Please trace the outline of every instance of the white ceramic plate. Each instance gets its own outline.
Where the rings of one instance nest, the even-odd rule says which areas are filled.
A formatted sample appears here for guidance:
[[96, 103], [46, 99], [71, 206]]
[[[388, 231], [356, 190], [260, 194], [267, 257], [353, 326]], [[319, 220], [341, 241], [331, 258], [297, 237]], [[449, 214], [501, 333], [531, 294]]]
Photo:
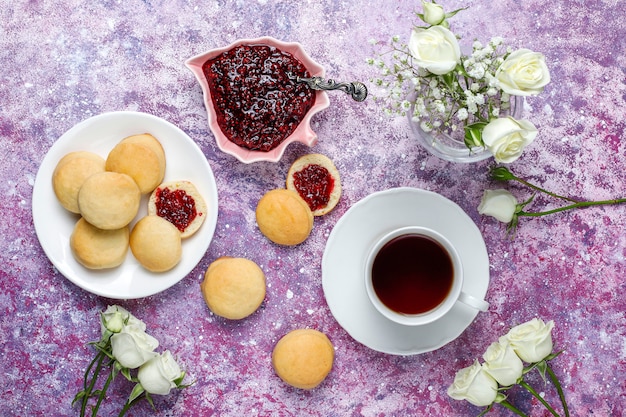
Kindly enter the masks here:
[[[38, 238], [47, 256], [61, 274], [78, 286], [94, 294], [115, 299], [134, 299], [156, 294], [172, 286], [181, 280], [197, 265], [208, 249], [216, 227], [218, 211], [217, 189], [214, 176], [205, 156], [192, 139], [179, 128], [164, 120], [149, 114], [134, 112], [111, 112], [96, 116], [79, 123], [59, 138], [47, 153], [38, 171], [33, 192], [33, 219]], [[69, 152], [83, 150], [94, 152], [106, 158], [109, 152], [119, 141], [128, 136], [142, 133], [150, 133], [160, 141], [164, 149], [166, 157], [165, 181], [178, 179], [192, 181], [206, 202], [208, 209], [207, 217], [198, 232], [183, 241], [182, 260], [172, 270], [162, 273], [152, 273], [141, 267], [129, 250], [125, 260], [120, 267], [99, 271], [85, 268], [74, 259], [68, 241], [79, 216], [65, 210], [57, 200], [52, 187], [52, 174], [59, 159]], [[144, 196], [136, 220], [147, 214], [147, 196]]]
[[378, 238], [390, 231], [405, 226], [425, 226], [437, 231], [446, 237], [457, 249], [462, 259], [464, 274], [463, 291], [481, 299], [485, 296], [489, 282], [489, 261], [485, 244], [480, 232], [469, 216], [455, 203], [436, 193], [413, 188], [396, 188], [371, 194], [351, 207], [336, 224], [329, 237], [322, 260], [322, 281], [324, 293], [331, 312], [342, 327], [356, 340], [373, 350], [396, 355], [412, 355], [431, 351], [439, 348], [458, 337], [476, 317], [477, 311], [459, 302], [443, 317], [429, 324], [421, 326], [403, 326], [388, 320], [373, 307], [368, 298], [365, 285], [365, 266], [367, 254]]

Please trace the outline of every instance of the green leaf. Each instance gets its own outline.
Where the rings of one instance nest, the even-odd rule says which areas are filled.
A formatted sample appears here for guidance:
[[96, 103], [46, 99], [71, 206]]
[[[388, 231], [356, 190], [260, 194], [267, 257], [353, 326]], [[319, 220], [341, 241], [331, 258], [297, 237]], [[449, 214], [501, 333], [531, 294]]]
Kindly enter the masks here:
[[493, 180], [500, 181], [505, 181], [514, 180], [515, 176], [509, 171], [509, 169], [503, 166], [494, 166], [490, 171], [490, 176]]
[[498, 392], [494, 401], [496, 403], [500, 403], [507, 400], [507, 396], [499, 392]]
[[450, 18], [454, 16], [458, 13], [463, 10], [468, 9], [468, 7], [464, 7], [464, 8], [457, 9], [451, 12], [447, 13], [446, 13], [445, 17], [446, 19]]
[[85, 391], [81, 391], [79, 392], [78, 392], [71, 403], [72, 407], [80, 400], [84, 397], [85, 397], [86, 393]]
[[556, 358], [557, 357], [565, 351], [563, 350], [553, 353], [550, 354], [544, 358], [544, 361], [549, 361]]
[[545, 360], [538, 362], [536, 367], [540, 374], [545, 384], [546, 380], [546, 376], [547, 364]]
[[483, 410], [477, 417], [481, 417], [487, 414], [493, 407], [493, 403], [492, 403]]
[[156, 410], [156, 406], [155, 408], [152, 398], [152, 397], [149, 392], [148, 394], [146, 391], [146, 399], [150, 405], [151, 405], [154, 410]]
[[131, 403], [136, 399], [140, 397], [145, 391], [144, 387], [139, 383], [137, 384], [136, 384], [131, 393], [129, 397], [127, 403]]
[[474, 147], [480, 147], [484, 146], [482, 139], [482, 132], [487, 123], [483, 122], [477, 122], [468, 125], [464, 127], [465, 133], [464, 137], [464, 141], [466, 145], [470, 149]]
[[178, 387], [180, 387], [186, 375], [185, 371], [182, 371], [180, 376], [174, 380], [173, 381], [174, 384]]
[[134, 382], [132, 377], [130, 373], [130, 368], [120, 367], [120, 373], [129, 381]]

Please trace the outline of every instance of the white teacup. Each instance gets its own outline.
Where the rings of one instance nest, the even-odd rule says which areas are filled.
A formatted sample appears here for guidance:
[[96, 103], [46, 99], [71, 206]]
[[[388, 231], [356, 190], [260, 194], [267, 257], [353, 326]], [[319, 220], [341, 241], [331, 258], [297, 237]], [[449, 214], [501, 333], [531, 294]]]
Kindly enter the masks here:
[[377, 241], [369, 252], [365, 266], [365, 284], [370, 301], [381, 314], [399, 324], [415, 326], [430, 323], [444, 316], [458, 301], [478, 310], [487, 311], [489, 304], [485, 301], [472, 296], [462, 291], [463, 281], [463, 269], [460, 257], [454, 246], [441, 234], [429, 228], [414, 226], [410, 226], [397, 229], [385, 235]]

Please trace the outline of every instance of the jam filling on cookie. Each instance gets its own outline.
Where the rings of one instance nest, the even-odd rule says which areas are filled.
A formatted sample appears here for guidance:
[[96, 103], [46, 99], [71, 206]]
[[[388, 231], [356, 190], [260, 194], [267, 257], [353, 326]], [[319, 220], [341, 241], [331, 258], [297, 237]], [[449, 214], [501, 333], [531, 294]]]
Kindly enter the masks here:
[[323, 166], [316, 164], [309, 164], [301, 170], [294, 173], [294, 186], [298, 193], [307, 203], [312, 211], [320, 209], [326, 206], [329, 202], [334, 186], [334, 179], [328, 170]]
[[156, 206], [156, 214], [172, 223], [178, 230], [182, 232], [193, 222], [197, 215], [195, 201], [193, 197], [183, 190], [179, 189], [172, 190], [167, 187], [157, 189], [155, 202]]

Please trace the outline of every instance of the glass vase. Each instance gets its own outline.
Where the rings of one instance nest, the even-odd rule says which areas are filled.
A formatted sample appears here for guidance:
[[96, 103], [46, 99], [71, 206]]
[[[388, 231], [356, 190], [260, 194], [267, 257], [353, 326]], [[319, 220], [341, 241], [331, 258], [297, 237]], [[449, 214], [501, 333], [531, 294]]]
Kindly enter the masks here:
[[[427, 132], [422, 129], [419, 122], [414, 121], [412, 117], [414, 110], [414, 102], [415, 97], [408, 97], [411, 104], [408, 116], [409, 125], [413, 134], [420, 145], [431, 154], [447, 161], [462, 163], [469, 163], [481, 161], [489, 158], [493, 156], [490, 151], [483, 147], [474, 147], [469, 150], [464, 141], [464, 130], [461, 128], [452, 134], [448, 134], [444, 132], [434, 131]], [[523, 108], [523, 97], [519, 96], [511, 96], [511, 102], [510, 109], [501, 113], [500, 117], [512, 116], [517, 119], [521, 116]]]

